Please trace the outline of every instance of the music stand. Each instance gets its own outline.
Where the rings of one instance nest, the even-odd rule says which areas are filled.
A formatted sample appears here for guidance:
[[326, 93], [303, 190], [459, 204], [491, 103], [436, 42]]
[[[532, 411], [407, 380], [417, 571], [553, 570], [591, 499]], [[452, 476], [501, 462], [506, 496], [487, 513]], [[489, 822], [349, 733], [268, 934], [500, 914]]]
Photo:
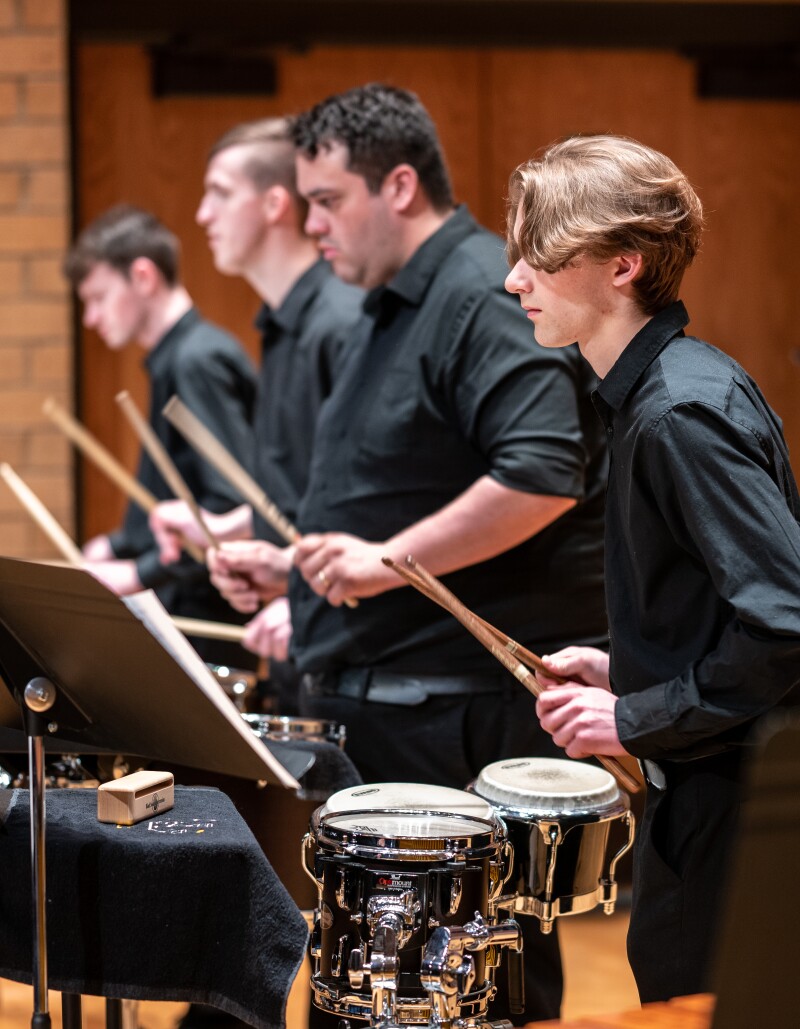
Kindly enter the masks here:
[[[196, 767], [300, 789], [295, 775], [249, 729], [199, 658], [153, 597], [136, 602], [137, 614], [85, 571], [0, 558], [0, 676], [16, 696], [28, 745], [34, 933], [33, 964], [34, 1010], [31, 1023], [34, 1029], [50, 1029], [47, 989], [44, 750], [50, 740], [62, 750], [123, 753]], [[295, 771], [301, 774], [313, 763], [313, 755], [297, 754]], [[0, 716], [10, 721], [8, 698], [0, 706]], [[4, 735], [24, 735], [15, 727], [6, 725]], [[294, 755], [282, 748], [280, 756], [289, 762]]]

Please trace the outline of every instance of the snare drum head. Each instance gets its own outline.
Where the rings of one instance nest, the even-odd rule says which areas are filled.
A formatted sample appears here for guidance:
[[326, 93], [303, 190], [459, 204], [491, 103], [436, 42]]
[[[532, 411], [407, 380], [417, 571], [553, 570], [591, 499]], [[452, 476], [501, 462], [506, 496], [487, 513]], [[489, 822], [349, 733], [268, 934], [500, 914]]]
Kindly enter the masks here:
[[534, 817], [553, 817], [581, 812], [587, 813], [598, 812], [619, 802], [621, 795], [614, 777], [603, 769], [584, 762], [545, 758], [520, 758], [495, 762], [485, 767], [474, 784], [475, 792], [496, 806], [501, 813], [513, 811]]
[[483, 797], [457, 789], [414, 783], [372, 783], [348, 788], [337, 792], [328, 799], [322, 810], [326, 814], [349, 811], [384, 809], [400, 809], [420, 811], [460, 813], [483, 819], [493, 819], [495, 814], [491, 805]]

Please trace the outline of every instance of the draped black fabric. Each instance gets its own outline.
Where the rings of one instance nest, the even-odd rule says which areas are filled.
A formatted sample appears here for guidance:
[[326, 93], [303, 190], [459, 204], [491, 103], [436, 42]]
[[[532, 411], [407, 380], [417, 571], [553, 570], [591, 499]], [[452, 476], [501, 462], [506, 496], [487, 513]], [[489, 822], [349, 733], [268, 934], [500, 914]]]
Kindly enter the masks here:
[[[46, 797], [47, 904], [49, 985], [58, 991], [134, 999], [206, 1002], [261, 1029], [278, 1029], [284, 1025], [287, 996], [304, 955], [307, 938], [306, 922], [228, 798], [215, 789], [176, 787], [174, 809], [129, 827], [98, 823], [94, 790], [48, 790]], [[0, 885], [0, 977], [31, 982], [32, 924], [30, 876], [29, 799], [25, 791], [0, 791], [0, 863], [4, 872]]]

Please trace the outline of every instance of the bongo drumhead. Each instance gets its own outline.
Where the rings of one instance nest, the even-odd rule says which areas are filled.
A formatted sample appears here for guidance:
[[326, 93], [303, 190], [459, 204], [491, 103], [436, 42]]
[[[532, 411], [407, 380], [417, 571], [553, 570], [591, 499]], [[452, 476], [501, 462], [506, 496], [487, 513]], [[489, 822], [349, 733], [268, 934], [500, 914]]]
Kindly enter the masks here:
[[620, 798], [620, 790], [613, 776], [605, 770], [585, 762], [546, 758], [519, 758], [495, 762], [483, 768], [474, 784], [476, 793], [498, 807], [501, 813], [512, 811], [534, 817], [555, 817], [577, 813], [595, 813], [617, 803]]

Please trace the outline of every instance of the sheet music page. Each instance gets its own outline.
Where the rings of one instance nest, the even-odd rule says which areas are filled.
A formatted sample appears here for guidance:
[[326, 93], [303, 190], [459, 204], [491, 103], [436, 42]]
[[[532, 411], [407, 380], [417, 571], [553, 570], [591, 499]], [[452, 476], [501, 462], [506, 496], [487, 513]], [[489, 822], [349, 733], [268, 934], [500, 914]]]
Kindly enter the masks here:
[[262, 759], [282, 784], [288, 788], [300, 789], [299, 783], [251, 731], [208, 668], [183, 634], [176, 628], [168, 614], [152, 590], [147, 590], [132, 595], [120, 597], [127, 607], [203, 692], [234, 727], [250, 748]]

